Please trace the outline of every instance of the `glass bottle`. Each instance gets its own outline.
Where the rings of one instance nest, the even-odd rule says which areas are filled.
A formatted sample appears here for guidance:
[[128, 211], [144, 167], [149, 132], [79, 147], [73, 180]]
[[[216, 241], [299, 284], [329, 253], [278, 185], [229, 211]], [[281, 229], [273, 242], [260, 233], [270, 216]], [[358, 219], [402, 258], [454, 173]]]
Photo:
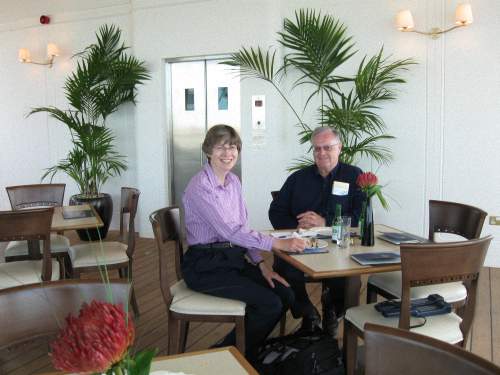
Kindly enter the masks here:
[[341, 211], [342, 209], [341, 204], [336, 204], [335, 215], [332, 225], [332, 242], [337, 242], [341, 235], [342, 222], [341, 217]]

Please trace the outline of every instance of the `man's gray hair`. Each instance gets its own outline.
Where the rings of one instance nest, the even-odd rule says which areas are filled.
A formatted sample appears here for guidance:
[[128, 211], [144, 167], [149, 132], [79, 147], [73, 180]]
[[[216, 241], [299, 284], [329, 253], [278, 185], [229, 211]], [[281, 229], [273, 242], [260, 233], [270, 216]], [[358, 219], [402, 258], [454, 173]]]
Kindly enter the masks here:
[[313, 140], [317, 135], [327, 132], [331, 133], [339, 142], [341, 142], [341, 138], [339, 132], [333, 128], [332, 128], [328, 126], [319, 126], [314, 129], [311, 135], [311, 144]]

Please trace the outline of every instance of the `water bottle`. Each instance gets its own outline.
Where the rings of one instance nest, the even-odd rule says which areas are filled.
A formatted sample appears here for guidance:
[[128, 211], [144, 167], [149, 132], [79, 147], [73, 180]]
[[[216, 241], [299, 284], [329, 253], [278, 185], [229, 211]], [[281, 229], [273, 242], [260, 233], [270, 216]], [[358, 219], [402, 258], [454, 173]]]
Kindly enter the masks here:
[[340, 239], [342, 227], [341, 211], [342, 209], [340, 204], [336, 204], [335, 217], [332, 224], [332, 242], [336, 242]]

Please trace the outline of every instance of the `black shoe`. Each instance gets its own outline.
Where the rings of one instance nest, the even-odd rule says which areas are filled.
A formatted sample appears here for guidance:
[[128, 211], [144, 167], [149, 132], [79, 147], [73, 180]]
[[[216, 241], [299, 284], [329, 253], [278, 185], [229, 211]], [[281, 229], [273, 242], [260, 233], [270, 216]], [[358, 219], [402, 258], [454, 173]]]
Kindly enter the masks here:
[[317, 310], [315, 308], [314, 311], [303, 317], [301, 326], [299, 330], [305, 332], [314, 332], [319, 328], [321, 327], [321, 318]]
[[323, 331], [333, 338], [336, 336], [338, 329], [339, 324], [337, 316], [333, 310], [334, 309], [323, 310], [323, 316], [322, 325]]

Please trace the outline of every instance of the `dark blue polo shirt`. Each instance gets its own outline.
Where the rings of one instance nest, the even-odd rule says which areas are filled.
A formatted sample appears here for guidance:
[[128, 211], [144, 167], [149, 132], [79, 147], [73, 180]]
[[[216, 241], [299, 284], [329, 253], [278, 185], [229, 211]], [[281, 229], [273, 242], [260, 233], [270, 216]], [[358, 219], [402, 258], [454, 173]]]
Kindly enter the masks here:
[[[277, 198], [271, 203], [269, 211], [269, 219], [275, 229], [290, 229], [298, 227], [297, 215], [307, 211], [313, 211], [325, 218], [327, 226], [331, 226], [335, 213], [336, 204], [342, 204], [342, 215], [352, 216], [352, 226], [357, 226], [361, 210], [362, 202], [365, 196], [356, 184], [356, 179], [362, 172], [360, 168], [339, 162], [327, 177], [321, 177], [315, 164], [295, 172], [289, 176], [279, 193]], [[349, 183], [348, 195], [341, 196], [332, 194], [333, 181]]]

